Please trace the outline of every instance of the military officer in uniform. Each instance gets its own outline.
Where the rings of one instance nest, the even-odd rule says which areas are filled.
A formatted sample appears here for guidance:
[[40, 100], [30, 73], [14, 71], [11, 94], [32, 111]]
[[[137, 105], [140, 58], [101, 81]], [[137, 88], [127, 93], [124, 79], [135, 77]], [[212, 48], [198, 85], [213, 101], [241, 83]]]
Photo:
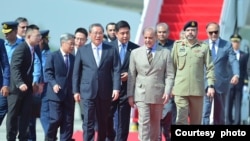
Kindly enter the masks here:
[[196, 38], [198, 31], [198, 25], [196, 21], [190, 21], [185, 24], [184, 29], [185, 35], [185, 39], [181, 40], [177, 40], [174, 44], [171, 55], [172, 56], [176, 75], [173, 90], [173, 95], [175, 96], [175, 100], [177, 108], [177, 115], [176, 124], [181, 125], [188, 124], [188, 112], [190, 116], [190, 124], [201, 124], [202, 114], [203, 101], [204, 91], [204, 74], [206, 74], [207, 82], [210, 87], [207, 90], [207, 95], [212, 98], [215, 92], [213, 87], [215, 79], [214, 72], [214, 67], [212, 61], [211, 54], [208, 45], [200, 41]]

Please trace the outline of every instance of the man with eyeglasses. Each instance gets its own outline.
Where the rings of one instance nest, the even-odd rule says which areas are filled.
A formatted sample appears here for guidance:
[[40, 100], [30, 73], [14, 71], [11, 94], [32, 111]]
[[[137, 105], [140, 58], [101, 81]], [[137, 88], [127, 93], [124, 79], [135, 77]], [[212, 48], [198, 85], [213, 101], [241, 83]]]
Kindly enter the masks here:
[[[202, 124], [207, 125], [211, 124], [210, 118], [210, 114], [212, 109], [212, 103], [214, 103], [213, 110], [214, 111], [213, 116], [213, 122], [212, 124], [219, 125], [224, 125], [225, 123], [225, 99], [229, 89], [229, 84], [235, 85], [238, 83], [239, 75], [239, 64], [236, 58], [235, 52], [233, 50], [231, 46], [230, 42], [224, 40], [219, 37], [220, 26], [216, 23], [212, 22], [207, 24], [206, 29], [206, 33], [207, 31], [208, 38], [205, 42], [209, 45], [212, 57], [213, 58], [215, 78], [216, 79], [215, 84], [215, 85], [206, 84], [204, 88], [208, 88], [211, 87], [215, 89], [215, 93], [214, 97], [205, 96], [204, 98], [202, 118]], [[232, 70], [233, 75], [231, 78], [228, 76], [231, 76], [229, 70], [227, 69], [228, 65], [229, 64]]]
[[25, 37], [25, 41], [18, 46], [13, 53], [11, 60], [10, 66], [11, 70], [10, 89], [10, 93], [7, 98], [8, 104], [8, 110], [6, 123], [7, 131], [7, 141], [15, 141], [18, 133], [19, 140], [28, 140], [28, 126], [32, 108], [31, 103], [32, 105], [32, 95], [33, 91], [32, 87], [33, 73], [34, 47], [39, 44], [41, 38], [38, 26], [34, 25], [30, 25], [27, 30]]
[[[185, 125], [189, 124], [194, 125], [201, 124], [204, 92], [204, 77], [207, 77], [207, 82], [210, 86], [214, 85], [215, 78], [214, 75], [214, 68], [209, 48], [207, 44], [197, 39], [198, 29], [198, 23], [195, 21], [190, 21], [185, 24], [183, 29], [185, 33], [185, 39], [176, 41], [173, 46], [172, 53], [173, 62], [175, 70], [175, 80], [173, 89], [173, 93], [177, 109], [177, 113], [176, 124], [179, 125]], [[215, 93], [213, 87], [209, 87], [206, 95], [211, 98]], [[190, 115], [190, 123], [188, 123], [188, 115]], [[206, 69], [200, 69], [204, 67]]]
[[25, 34], [27, 29], [28, 24], [28, 20], [24, 17], [19, 17], [15, 20], [18, 24], [17, 29], [17, 38], [21, 40], [22, 41], [26, 40], [23, 38], [25, 38]]
[[[38, 91], [39, 85], [37, 85], [41, 83], [42, 73], [42, 63], [41, 52], [39, 48], [40, 47], [35, 47], [34, 50], [34, 59], [33, 64], [34, 62], [33, 77], [33, 84], [32, 82], [33, 90], [34, 92]], [[20, 43], [25, 41], [25, 37], [26, 33], [29, 23], [28, 24], [28, 19], [24, 17], [18, 17], [15, 21], [18, 23], [17, 28], [17, 33], [16, 35]], [[34, 141], [36, 140], [35, 129], [36, 120], [35, 118], [31, 118], [29, 125], [29, 141]], [[38, 102], [34, 99], [35, 97], [34, 95], [33, 99], [33, 103], [37, 103]], [[38, 37], [36, 38], [41, 38], [41, 35], [37, 35]]]

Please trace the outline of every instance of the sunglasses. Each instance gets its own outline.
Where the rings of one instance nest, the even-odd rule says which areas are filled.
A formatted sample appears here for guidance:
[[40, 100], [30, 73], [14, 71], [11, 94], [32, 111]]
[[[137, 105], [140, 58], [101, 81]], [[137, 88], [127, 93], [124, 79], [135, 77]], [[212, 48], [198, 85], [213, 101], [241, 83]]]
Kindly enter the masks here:
[[216, 34], [218, 34], [219, 31], [218, 30], [216, 31], [211, 31], [207, 32], [211, 35]]
[[20, 28], [24, 29], [28, 27], [26, 26], [20, 26]]

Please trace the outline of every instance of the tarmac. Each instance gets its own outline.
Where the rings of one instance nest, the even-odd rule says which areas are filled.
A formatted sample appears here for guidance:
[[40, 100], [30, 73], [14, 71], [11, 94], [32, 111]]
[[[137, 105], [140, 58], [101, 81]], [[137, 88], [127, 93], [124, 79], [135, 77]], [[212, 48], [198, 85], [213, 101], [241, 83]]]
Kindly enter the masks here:
[[[76, 104], [75, 107], [75, 111], [74, 128], [74, 132], [79, 131], [79, 130], [82, 131], [82, 121], [80, 115], [80, 109], [78, 104]], [[44, 137], [45, 137], [42, 126], [41, 125], [40, 119], [38, 118], [37, 117], [36, 126], [36, 131], [37, 141], [44, 141]], [[6, 141], [6, 117], [8, 116], [5, 116], [5, 118], [1, 126], [0, 127], [0, 141]], [[59, 128], [58, 133], [60, 130]], [[58, 136], [59, 138], [59, 135]]]

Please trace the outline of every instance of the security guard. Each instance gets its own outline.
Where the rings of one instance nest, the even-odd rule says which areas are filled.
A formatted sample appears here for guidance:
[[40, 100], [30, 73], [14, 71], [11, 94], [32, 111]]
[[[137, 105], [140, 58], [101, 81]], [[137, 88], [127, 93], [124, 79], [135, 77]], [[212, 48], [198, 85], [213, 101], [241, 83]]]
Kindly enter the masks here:
[[[231, 125], [239, 125], [241, 122], [241, 107], [243, 90], [244, 82], [245, 78], [247, 78], [247, 67], [248, 59], [249, 55], [246, 53], [240, 50], [240, 43], [242, 39], [242, 37], [238, 34], [232, 34], [230, 38], [232, 45], [233, 51], [234, 51], [236, 55], [236, 59], [237, 59], [239, 63], [239, 67], [240, 73], [239, 80], [237, 84], [230, 84], [229, 89], [229, 91], [226, 97], [225, 116], [226, 120], [226, 124]], [[231, 70], [230, 74], [232, 78], [233, 76], [233, 72]]]
[[13, 53], [16, 48], [21, 42], [18, 40], [17, 39], [16, 35], [17, 31], [17, 27], [18, 23], [14, 21], [6, 21], [8, 22], [3, 22], [2, 25], [2, 32], [5, 36], [6, 40], [5, 38], [5, 46], [8, 57], [9, 64], [11, 62], [11, 58]]
[[197, 21], [190, 21], [185, 24], [184, 29], [185, 35], [185, 39], [181, 40], [177, 40], [174, 44], [173, 49], [171, 54], [173, 59], [173, 62], [176, 73], [175, 81], [173, 89], [173, 95], [175, 96], [175, 100], [177, 108], [177, 115], [176, 124], [188, 124], [188, 112], [190, 116], [190, 124], [201, 124], [202, 110], [203, 105], [204, 87], [204, 73], [206, 75], [208, 82], [209, 87], [206, 94], [212, 98], [215, 92], [213, 87], [215, 79], [214, 72], [214, 67], [212, 61], [211, 54], [208, 45], [202, 42], [197, 40], [198, 26]]

